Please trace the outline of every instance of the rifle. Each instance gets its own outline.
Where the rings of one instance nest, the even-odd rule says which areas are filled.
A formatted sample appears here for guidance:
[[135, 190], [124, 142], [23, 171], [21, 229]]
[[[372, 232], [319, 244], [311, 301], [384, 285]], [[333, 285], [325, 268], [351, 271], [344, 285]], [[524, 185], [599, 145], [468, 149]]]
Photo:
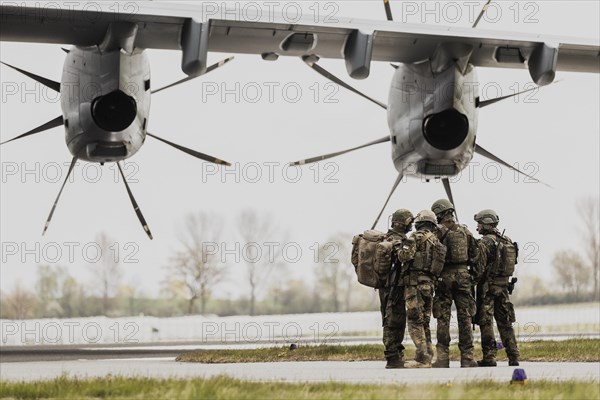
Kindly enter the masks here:
[[471, 286], [471, 293], [472, 297], [476, 300], [476, 314], [472, 319], [472, 328], [474, 332], [476, 330], [475, 326], [477, 325], [476, 322], [476, 318], [479, 316], [477, 315], [479, 312], [479, 307], [477, 301], [476, 289], [475, 287], [476, 283], [474, 279], [472, 279]]
[[[475, 316], [473, 319], [473, 324], [478, 324], [481, 317], [480, 313], [483, 303], [485, 297], [489, 288], [489, 280], [491, 271], [495, 265], [500, 262], [501, 255], [500, 253], [498, 243], [496, 246], [496, 252], [493, 265], [487, 266], [484, 275], [477, 285], [476, 300], [477, 311]], [[504, 238], [505, 229], [504, 229], [500, 238]]]
[[405, 274], [403, 270], [404, 264], [399, 261], [396, 255], [396, 250], [397, 246], [394, 246], [394, 248], [392, 251], [392, 266], [391, 270], [390, 279], [391, 287], [388, 300], [392, 302], [392, 305], [396, 305], [398, 301], [397, 287], [401, 277]]
[[508, 291], [509, 295], [513, 295], [512, 294], [515, 288], [515, 286], [518, 280], [518, 278], [514, 277], [512, 277], [508, 284]]

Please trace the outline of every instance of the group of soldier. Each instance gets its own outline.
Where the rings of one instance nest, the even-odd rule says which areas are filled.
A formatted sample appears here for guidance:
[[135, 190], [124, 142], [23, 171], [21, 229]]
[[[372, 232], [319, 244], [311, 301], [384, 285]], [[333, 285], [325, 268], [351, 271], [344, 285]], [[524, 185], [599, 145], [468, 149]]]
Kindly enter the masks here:
[[[379, 292], [383, 325], [383, 339], [387, 361], [386, 368], [449, 368], [449, 358], [451, 307], [455, 302], [458, 322], [460, 359], [461, 367], [496, 366], [497, 347], [493, 326], [495, 320], [511, 366], [519, 365], [519, 353], [512, 324], [515, 320], [514, 311], [509, 299], [510, 284], [509, 277], [512, 271], [500, 271], [498, 253], [504, 243], [517, 246], [498, 230], [499, 216], [492, 210], [483, 210], [474, 216], [481, 239], [476, 239], [467, 227], [456, 222], [454, 206], [450, 201], [443, 199], [435, 202], [429, 210], [423, 210], [415, 218], [409, 210], [401, 209], [395, 212], [386, 239], [395, 243], [392, 257], [394, 261], [385, 285]], [[415, 360], [405, 363], [403, 342], [406, 327], [416, 347]], [[474, 361], [473, 330], [474, 323], [480, 325], [483, 359]], [[431, 314], [437, 321], [437, 338], [435, 363], [430, 328]], [[416, 231], [408, 237], [414, 221]], [[477, 303], [473, 292], [477, 285]]]

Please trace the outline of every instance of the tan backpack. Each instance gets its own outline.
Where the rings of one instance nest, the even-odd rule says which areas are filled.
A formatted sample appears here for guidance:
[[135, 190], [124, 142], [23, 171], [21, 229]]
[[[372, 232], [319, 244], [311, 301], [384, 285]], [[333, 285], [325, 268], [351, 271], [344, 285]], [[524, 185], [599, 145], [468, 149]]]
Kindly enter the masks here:
[[422, 236], [420, 243], [417, 244], [418, 251], [413, 262], [412, 268], [418, 271], [421, 270], [430, 274], [435, 277], [439, 277], [445, 264], [446, 255], [447, 251], [447, 247], [439, 241], [433, 232], [428, 232]]
[[374, 230], [368, 230], [361, 234], [353, 237], [352, 245], [352, 263], [355, 268], [359, 283], [372, 288], [381, 288], [386, 286], [387, 279], [391, 269], [392, 263], [392, 255], [393, 243], [386, 240], [385, 234]]

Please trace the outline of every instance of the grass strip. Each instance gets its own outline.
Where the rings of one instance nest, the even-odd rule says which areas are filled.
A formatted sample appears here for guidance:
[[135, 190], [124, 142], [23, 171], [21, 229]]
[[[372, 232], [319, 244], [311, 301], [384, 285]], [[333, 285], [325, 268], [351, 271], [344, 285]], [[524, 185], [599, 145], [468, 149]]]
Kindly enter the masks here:
[[462, 384], [394, 385], [376, 385], [332, 383], [300, 383], [254, 382], [244, 381], [223, 376], [207, 379], [181, 380], [173, 379], [127, 378], [113, 376], [83, 380], [64, 377], [49, 381], [25, 383], [14, 383], [0, 382], [0, 398], [33, 399], [165, 399], [169, 398], [186, 399], [279, 399], [287, 398], [302, 399], [443, 399], [447, 400], [460, 399], [520, 400], [555, 399], [598, 399], [600, 395], [600, 387], [597, 383], [568, 381], [564, 382], [538, 381], [522, 385], [513, 385], [490, 381]]
[[[177, 361], [186, 362], [215, 363], [237, 363], [291, 361], [372, 361], [383, 360], [383, 345], [369, 344], [367, 345], [338, 345], [300, 346], [293, 351], [286, 347], [233, 350], [201, 350], [183, 354], [177, 357]], [[526, 361], [561, 362], [600, 362], [600, 339], [571, 339], [563, 341], [535, 341], [518, 343], [521, 354], [521, 360]], [[450, 359], [456, 361], [460, 360], [460, 353], [456, 344], [450, 347]], [[414, 358], [415, 346], [407, 346], [404, 357], [408, 360]], [[482, 359], [481, 345], [475, 344], [475, 359]], [[505, 350], [499, 350], [497, 361], [507, 361]]]

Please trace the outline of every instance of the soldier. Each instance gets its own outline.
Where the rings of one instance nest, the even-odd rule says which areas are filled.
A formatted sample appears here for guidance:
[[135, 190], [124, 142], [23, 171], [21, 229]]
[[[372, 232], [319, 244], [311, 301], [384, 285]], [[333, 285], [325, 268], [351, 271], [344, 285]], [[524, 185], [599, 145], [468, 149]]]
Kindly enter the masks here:
[[446, 247], [440, 243], [435, 234], [437, 227], [436, 215], [427, 209], [419, 213], [414, 221], [417, 231], [401, 244], [397, 252], [397, 260], [403, 264], [403, 272], [402, 281], [404, 285], [404, 290], [407, 318], [408, 330], [416, 348], [415, 362], [409, 365], [415, 368], [431, 368], [431, 361], [433, 357], [433, 350], [430, 329], [430, 323], [435, 282], [443, 267], [445, 261]]
[[431, 365], [435, 368], [449, 368], [449, 356], [451, 307], [454, 300], [457, 310], [459, 337], [459, 347], [461, 354], [461, 367], [476, 367], [477, 363], [473, 359], [473, 349], [472, 318], [475, 314], [476, 309], [475, 300], [472, 294], [472, 281], [468, 266], [474, 264], [478, 252], [476, 240], [466, 226], [455, 223], [453, 203], [445, 199], [437, 200], [430, 208], [435, 214], [440, 225], [437, 234], [439, 239], [447, 248], [446, 261], [434, 296], [432, 313], [437, 320], [437, 360]]
[[474, 216], [477, 226], [477, 230], [482, 236], [478, 243], [479, 247], [479, 253], [478, 268], [481, 272], [481, 279], [478, 283], [478, 322], [480, 326], [483, 355], [483, 359], [477, 362], [479, 366], [496, 366], [497, 347], [493, 327], [493, 318], [495, 318], [502, 342], [508, 356], [510, 366], [519, 366], [519, 352], [512, 324], [516, 320], [513, 306], [509, 299], [509, 277], [513, 274], [518, 254], [518, 246], [497, 230], [499, 219], [498, 215], [492, 210], [483, 210]]
[[[385, 349], [384, 353], [387, 361], [386, 368], [404, 368], [404, 348], [403, 343], [406, 326], [406, 313], [404, 301], [404, 294], [401, 286], [394, 287], [393, 300], [390, 296], [392, 282], [394, 277], [390, 275], [387, 286], [379, 290], [383, 329], [383, 341]], [[406, 234], [411, 230], [414, 217], [410, 211], [405, 209], [398, 209], [392, 216], [391, 227], [386, 235], [388, 241], [394, 241], [406, 239]], [[393, 271], [392, 275], [396, 275]]]

